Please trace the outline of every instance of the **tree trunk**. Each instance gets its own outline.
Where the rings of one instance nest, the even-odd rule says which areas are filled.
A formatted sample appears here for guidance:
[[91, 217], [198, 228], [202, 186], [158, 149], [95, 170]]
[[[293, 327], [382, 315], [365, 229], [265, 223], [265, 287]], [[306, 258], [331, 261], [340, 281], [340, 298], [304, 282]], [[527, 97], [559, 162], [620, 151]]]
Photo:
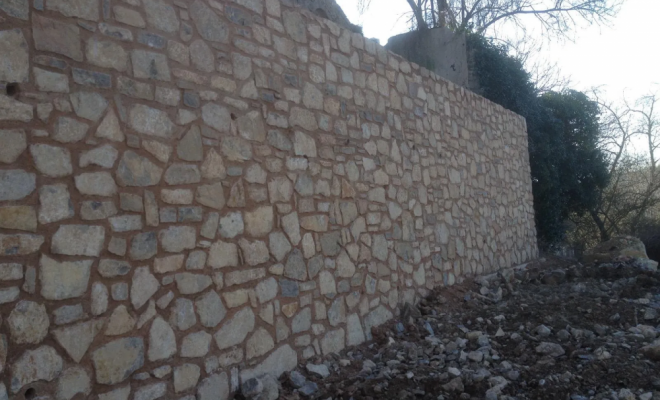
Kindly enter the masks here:
[[604, 223], [598, 214], [594, 210], [590, 210], [590, 214], [592, 218], [597, 226], [599, 230], [601, 241], [606, 241], [610, 239], [610, 236], [605, 227]]
[[411, 8], [417, 22], [417, 26], [418, 30], [423, 30], [428, 29], [428, 25], [425, 20], [423, 14], [422, 9], [416, 4], [415, 4], [414, 0], [407, 0], [407, 1]]

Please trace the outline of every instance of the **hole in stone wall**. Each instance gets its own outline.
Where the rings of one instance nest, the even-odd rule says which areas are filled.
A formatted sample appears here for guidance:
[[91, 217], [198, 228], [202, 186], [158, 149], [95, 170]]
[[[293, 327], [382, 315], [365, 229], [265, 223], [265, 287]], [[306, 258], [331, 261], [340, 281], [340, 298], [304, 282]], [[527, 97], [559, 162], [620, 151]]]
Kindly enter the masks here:
[[25, 399], [30, 400], [34, 399], [36, 396], [36, 391], [34, 388], [30, 388], [25, 391], [24, 396]]
[[14, 83], [7, 83], [6, 86], [6, 95], [9, 96], [14, 96], [19, 93], [19, 88], [18, 83]]
[[327, 14], [324, 9], [318, 8], [314, 11], [314, 15], [315, 14], [320, 17], [325, 19], [329, 19], [328, 15]]
[[237, 118], [237, 116], [233, 113], [231, 113], [230, 116], [232, 120], [236, 120]]

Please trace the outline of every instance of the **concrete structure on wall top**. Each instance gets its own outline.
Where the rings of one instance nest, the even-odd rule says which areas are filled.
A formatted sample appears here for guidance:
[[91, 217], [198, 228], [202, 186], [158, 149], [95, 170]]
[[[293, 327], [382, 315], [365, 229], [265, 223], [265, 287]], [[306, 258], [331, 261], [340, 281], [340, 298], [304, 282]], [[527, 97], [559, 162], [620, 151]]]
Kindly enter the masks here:
[[353, 32], [280, 0], [1, 0], [0, 15], [0, 119], [0, 399], [42, 396], [61, 400], [90, 395], [99, 400], [158, 399], [226, 400], [243, 380], [266, 373], [278, 376], [309, 358], [333, 353], [371, 339], [371, 329], [398, 315], [398, 304], [415, 301], [435, 287], [452, 285], [464, 276], [493, 271], [537, 257], [525, 119], [409, 62]]

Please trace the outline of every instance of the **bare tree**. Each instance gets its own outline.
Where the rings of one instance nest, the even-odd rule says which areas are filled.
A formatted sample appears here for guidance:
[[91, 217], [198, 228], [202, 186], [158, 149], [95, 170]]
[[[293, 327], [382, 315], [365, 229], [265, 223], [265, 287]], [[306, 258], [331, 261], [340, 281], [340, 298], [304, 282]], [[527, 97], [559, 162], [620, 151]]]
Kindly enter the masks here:
[[545, 34], [558, 37], [567, 37], [580, 23], [595, 24], [600, 24], [609, 22], [611, 18], [615, 16], [624, 0], [406, 0], [411, 8], [414, 24], [417, 29], [426, 29], [430, 27], [447, 27], [459, 31], [470, 30], [477, 33], [483, 34], [487, 31], [493, 36], [497, 36], [496, 31], [497, 26], [506, 23], [512, 23], [518, 28], [526, 29], [525, 23], [527, 18], [533, 18]]
[[615, 234], [628, 234], [637, 235], [645, 222], [656, 219], [660, 211], [660, 91], [651, 92], [632, 103], [624, 99], [620, 104], [605, 101], [597, 90], [593, 94], [601, 109], [601, 135], [600, 148], [608, 154], [610, 183], [606, 189], [602, 192], [597, 206], [590, 210], [590, 221], [578, 218], [574, 221], [578, 226], [578, 236], [589, 237], [590, 226], [595, 227], [601, 240], [606, 240]]

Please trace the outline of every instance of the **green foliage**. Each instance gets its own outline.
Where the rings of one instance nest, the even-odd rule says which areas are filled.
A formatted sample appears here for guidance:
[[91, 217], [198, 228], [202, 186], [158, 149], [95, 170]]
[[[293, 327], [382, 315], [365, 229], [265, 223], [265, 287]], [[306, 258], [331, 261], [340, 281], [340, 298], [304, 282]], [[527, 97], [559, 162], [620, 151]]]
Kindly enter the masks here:
[[582, 214], [597, 204], [599, 191], [607, 185], [607, 166], [605, 156], [597, 147], [599, 132], [598, 120], [599, 110], [597, 105], [581, 92], [573, 91], [538, 93], [530, 77], [519, 60], [509, 55], [505, 46], [497, 45], [481, 36], [468, 34], [468, 47], [471, 55], [472, 67], [479, 79], [478, 90], [481, 95], [525, 117], [527, 124], [537, 232], [540, 246], [547, 248], [563, 240], [567, 229], [565, 221], [571, 213]]

